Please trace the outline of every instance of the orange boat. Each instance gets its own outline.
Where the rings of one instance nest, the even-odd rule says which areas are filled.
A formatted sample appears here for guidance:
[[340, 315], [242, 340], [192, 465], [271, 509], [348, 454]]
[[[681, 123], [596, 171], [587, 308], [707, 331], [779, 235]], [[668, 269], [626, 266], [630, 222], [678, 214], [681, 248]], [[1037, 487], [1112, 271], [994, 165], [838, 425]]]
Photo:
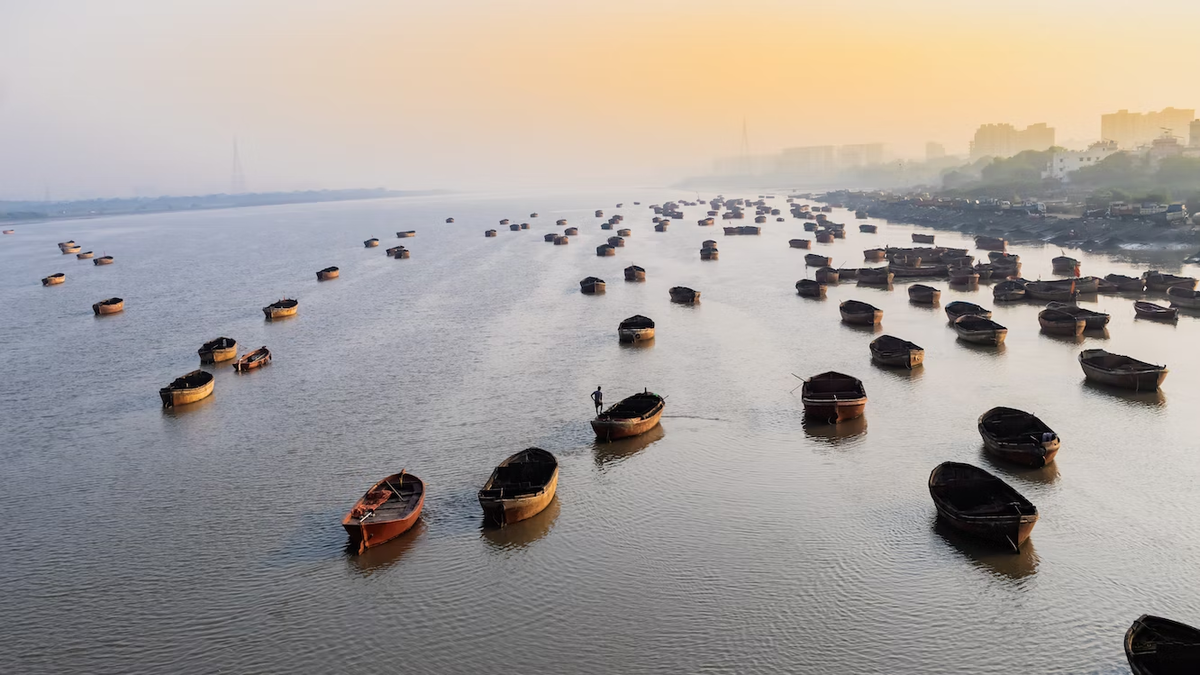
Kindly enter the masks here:
[[386, 477], [370, 488], [355, 504], [341, 522], [349, 535], [351, 546], [356, 546], [359, 555], [372, 547], [380, 545], [397, 537], [410, 529], [419, 517], [423, 504], [425, 489], [423, 481], [417, 477], [403, 471]]
[[261, 347], [246, 354], [232, 364], [235, 371], [240, 372], [246, 372], [253, 369], [259, 368], [270, 363], [272, 356], [266, 345]]

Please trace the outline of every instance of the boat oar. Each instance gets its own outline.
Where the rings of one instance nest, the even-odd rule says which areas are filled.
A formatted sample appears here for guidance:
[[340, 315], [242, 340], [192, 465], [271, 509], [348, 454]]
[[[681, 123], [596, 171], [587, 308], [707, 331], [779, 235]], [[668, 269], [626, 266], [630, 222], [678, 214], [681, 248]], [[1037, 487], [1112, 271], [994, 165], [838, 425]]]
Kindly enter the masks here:
[[793, 376], [802, 381], [800, 385], [798, 385], [788, 392], [790, 394], [794, 393], [795, 389], [802, 387], [806, 380], [797, 375], [793, 373], [791, 373]]

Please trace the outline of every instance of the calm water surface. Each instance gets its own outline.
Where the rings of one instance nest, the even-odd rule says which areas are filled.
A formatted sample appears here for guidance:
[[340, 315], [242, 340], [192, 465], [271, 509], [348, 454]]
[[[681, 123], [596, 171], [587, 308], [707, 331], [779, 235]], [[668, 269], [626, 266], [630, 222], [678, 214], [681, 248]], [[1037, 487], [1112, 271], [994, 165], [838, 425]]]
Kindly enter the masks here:
[[[769, 222], [760, 237], [728, 237], [694, 224], [704, 211], [693, 207], [665, 233], [653, 233], [647, 204], [689, 194], [630, 192], [536, 197], [444, 197], [110, 218], [24, 226], [0, 240], [0, 523], [0, 672], [435, 672], [1124, 673], [1123, 631], [1143, 611], [1200, 624], [1200, 359], [1195, 355], [1200, 318], [1164, 324], [1134, 320], [1131, 297], [1093, 297], [1085, 305], [1113, 313], [1108, 334], [1071, 341], [1039, 334], [1036, 304], [995, 307], [995, 318], [1011, 330], [1002, 350], [959, 344], [941, 309], [911, 306], [900, 283], [891, 291], [841, 284], [820, 302], [795, 295], [805, 252], [788, 248], [802, 221]], [[931, 468], [947, 459], [976, 463], [1004, 477], [1037, 505], [1043, 517], [1019, 556], [981, 545], [938, 526], [925, 484]], [[556, 452], [562, 466], [558, 496], [546, 513], [501, 531], [483, 529], [475, 493], [498, 460], [531, 444]], [[407, 536], [358, 558], [347, 554], [340, 518], [372, 482], [403, 467], [429, 485], [422, 522]], [[997, 464], [983, 454], [975, 419], [995, 404], [1035, 411], [1062, 435], [1064, 445], [1055, 465], [1037, 472]], [[215, 366], [216, 394], [197, 405], [163, 411], [156, 390], [197, 365], [196, 348], [219, 334], [273, 350], [274, 364], [250, 375]], [[612, 401], [645, 387], [669, 397], [662, 426], [639, 440], [593, 443], [588, 395], [599, 383]], [[804, 425], [796, 378], [834, 369], [860, 376], [871, 397], [864, 420], [838, 427]], [[1086, 385], [1075, 356], [1093, 346], [1169, 365], [1171, 373], [1158, 395], [1124, 395]], [[885, 309], [882, 330], [925, 346], [926, 366], [911, 373], [874, 368], [866, 348], [874, 334], [839, 324], [837, 303], [854, 297]], [[851, 232], [828, 249], [839, 266], [861, 266], [863, 248], [908, 243], [912, 227], [882, 223], [878, 235], [859, 234], [851, 213], [836, 212]], [[604, 238], [595, 209], [624, 214], [633, 234], [612, 259], [593, 254]], [[658, 338], [648, 347], [618, 345], [616, 323], [639, 312], [658, 322]], [[1147, 262], [1081, 255], [1084, 274], [1141, 273]], [[1056, 248], [1017, 247], [1028, 278], [1048, 277]], [[283, 296], [300, 298], [300, 314], [291, 320], [264, 323], [260, 307]], [[71, 238], [117, 263], [103, 268], [59, 253], [54, 243]], [[558, 217], [581, 229], [566, 248], [542, 242]], [[127, 299], [124, 314], [94, 318], [90, 304], [113, 294]], [[672, 305], [666, 290], [676, 284], [703, 291], [698, 307]], [[591, 274], [609, 281], [606, 295], [582, 296], [576, 282]], [[993, 306], [986, 284], [976, 292], [943, 291], [942, 304], [962, 298]], [[620, 270], [631, 263], [647, 267], [646, 283], [625, 283]], [[721, 261], [700, 262], [699, 243], [719, 239]], [[410, 260], [392, 261], [383, 251], [399, 242], [414, 251]], [[342, 278], [318, 284], [315, 270], [340, 265]], [[534, 224], [518, 234], [496, 225], [505, 217]], [[66, 271], [66, 284], [43, 289], [40, 277]], [[938, 244], [971, 246], [958, 234], [938, 233]]]

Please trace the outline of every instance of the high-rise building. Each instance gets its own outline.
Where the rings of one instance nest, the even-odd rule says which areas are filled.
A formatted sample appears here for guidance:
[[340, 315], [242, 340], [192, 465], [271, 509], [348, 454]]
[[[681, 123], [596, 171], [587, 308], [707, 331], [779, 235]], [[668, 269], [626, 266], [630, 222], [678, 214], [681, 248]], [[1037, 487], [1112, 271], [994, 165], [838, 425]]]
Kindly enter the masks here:
[[981, 125], [975, 134], [970, 153], [972, 160], [988, 156], [1001, 158], [1010, 157], [1026, 150], [1046, 150], [1054, 145], [1055, 137], [1055, 129], [1043, 123], [1031, 125], [1023, 130], [1019, 130], [1009, 123]]
[[1189, 126], [1190, 128], [1190, 138], [1189, 147], [1196, 148], [1200, 148], [1200, 119], [1196, 119], [1191, 122]]
[[1131, 113], [1127, 110], [1101, 115], [1101, 140], [1116, 142], [1120, 149], [1134, 149], [1152, 144], [1155, 139], [1165, 135], [1175, 136], [1183, 139], [1189, 132], [1189, 125], [1196, 119], [1195, 109], [1178, 109], [1169, 107], [1157, 112], [1139, 113]]
[[783, 150], [778, 160], [778, 168], [781, 173], [808, 175], [821, 175], [833, 173], [836, 169], [834, 146], [810, 146], [806, 147], [788, 148]]
[[944, 145], [937, 142], [930, 141], [926, 143], [925, 150], [925, 155], [926, 161], [934, 161], [942, 159], [946, 157], [946, 151]]
[[869, 143], [865, 144], [842, 145], [837, 150], [837, 165], [839, 169], [852, 168], [882, 164], [884, 155], [884, 143]]

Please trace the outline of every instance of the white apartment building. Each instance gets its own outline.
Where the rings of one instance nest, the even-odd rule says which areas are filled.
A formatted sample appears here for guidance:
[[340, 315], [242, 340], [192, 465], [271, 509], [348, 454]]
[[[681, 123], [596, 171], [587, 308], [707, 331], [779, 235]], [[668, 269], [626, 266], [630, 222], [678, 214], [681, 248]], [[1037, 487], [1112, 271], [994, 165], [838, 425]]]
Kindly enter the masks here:
[[1092, 166], [1119, 151], [1115, 142], [1099, 142], [1091, 145], [1086, 151], [1063, 151], [1055, 152], [1052, 156], [1050, 165], [1044, 175], [1050, 177], [1069, 181], [1068, 175], [1086, 166]]

